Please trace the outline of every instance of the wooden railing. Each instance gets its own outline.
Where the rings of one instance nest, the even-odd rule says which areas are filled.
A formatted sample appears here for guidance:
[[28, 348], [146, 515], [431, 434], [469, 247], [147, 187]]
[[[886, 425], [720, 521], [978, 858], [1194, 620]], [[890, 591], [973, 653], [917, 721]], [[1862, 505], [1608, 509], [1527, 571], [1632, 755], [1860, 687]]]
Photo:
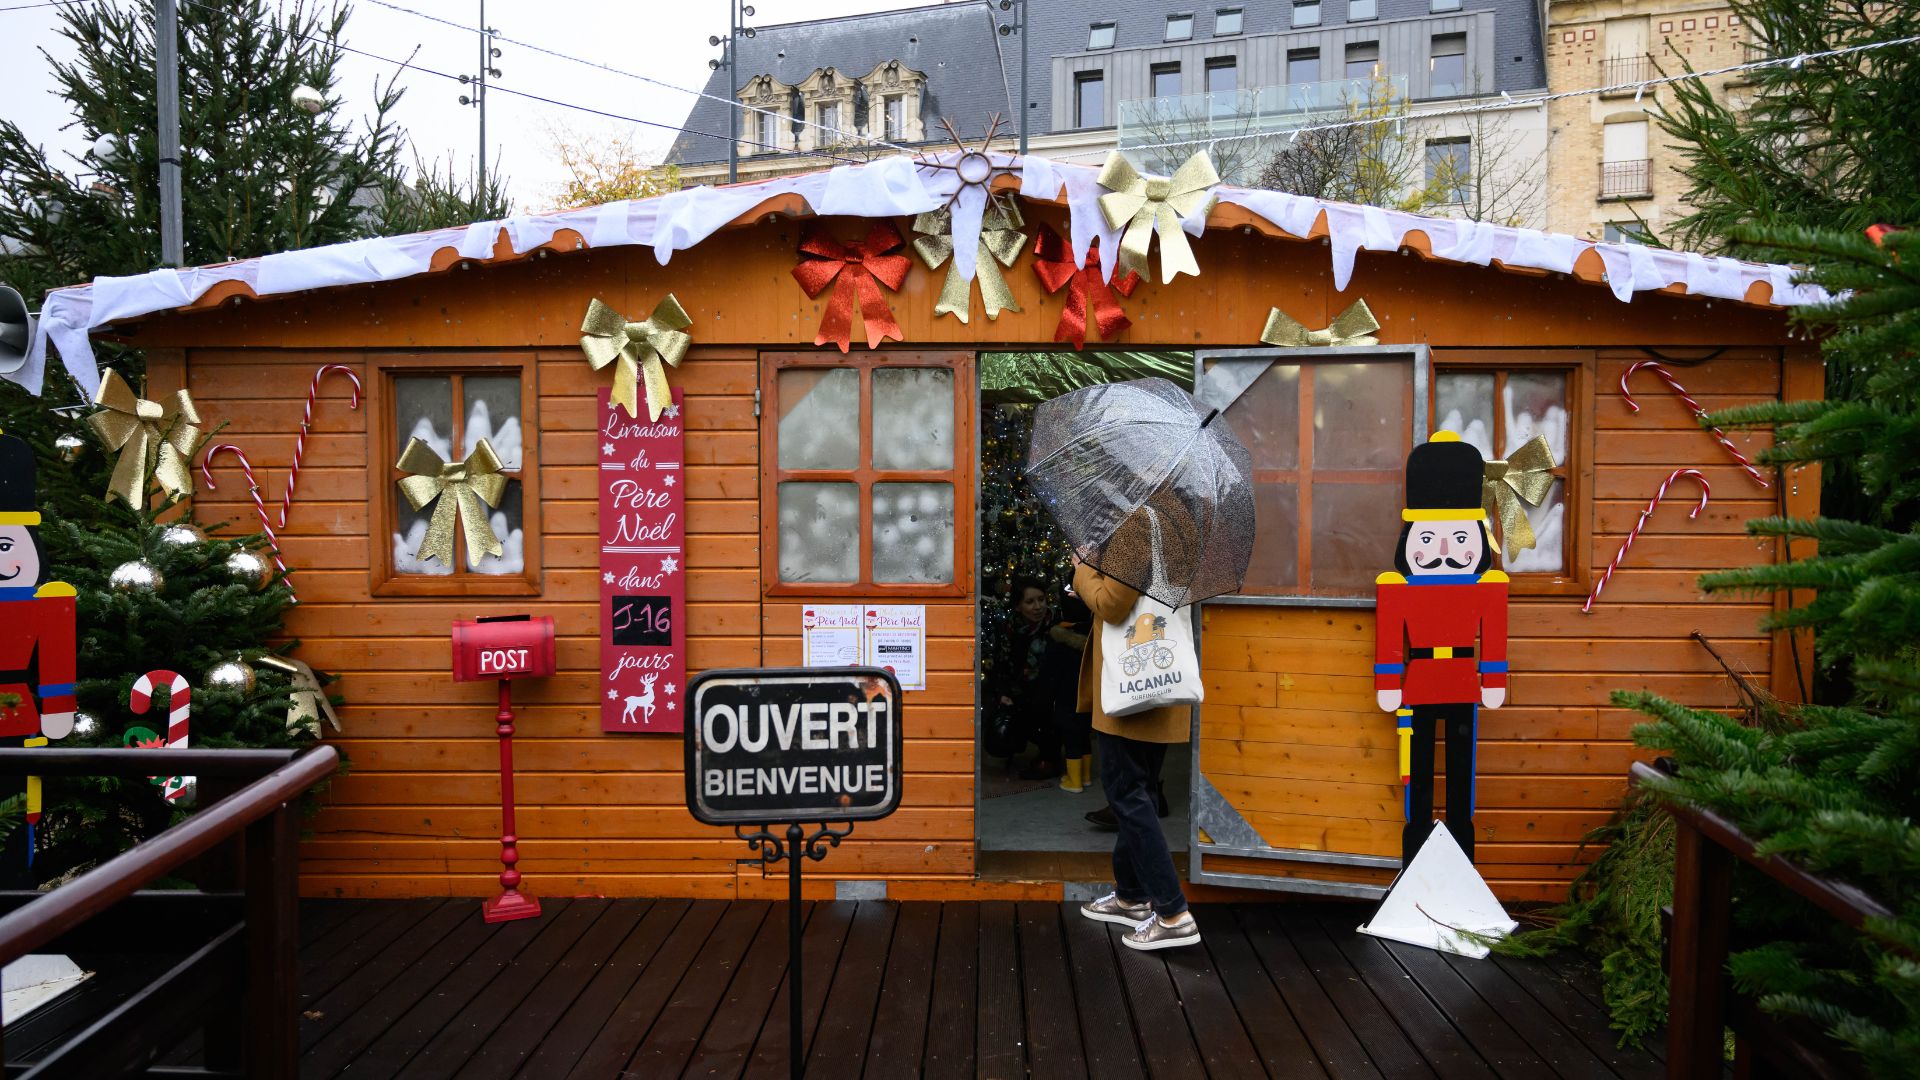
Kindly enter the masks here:
[[[7, 1065], [6, 1076], [43, 1077], [192, 1076], [274, 1078], [296, 1076], [298, 1003], [297, 850], [300, 798], [336, 771], [339, 757], [332, 747], [318, 746], [302, 751], [228, 750], [0, 749], [0, 775], [148, 777], [160, 765], [170, 774], [196, 776], [200, 808], [192, 817], [48, 893], [0, 891], [0, 965], [33, 952], [184, 955], [161, 974], [30, 1065]], [[205, 1067], [160, 1069], [154, 1062], [197, 1026], [204, 1031]], [[200, 890], [143, 890], [167, 875], [194, 880]]]
[[[1868, 919], [1892, 916], [1888, 907], [1853, 886], [1819, 877], [1780, 857], [1762, 857], [1755, 854], [1755, 842], [1733, 823], [1709, 810], [1668, 803], [1664, 805], [1676, 824], [1676, 863], [1668, 955], [1670, 993], [1667, 1076], [1676, 1079], [1718, 1075], [1723, 1068], [1724, 1032], [1729, 1025], [1735, 1030], [1736, 1075], [1750, 1075], [1754, 1058], [1772, 1061], [1799, 1077], [1837, 1077], [1850, 1074], [1815, 1033], [1754, 1014], [1749, 1003], [1734, 1000], [1729, 993], [1730, 917], [1734, 860], [1742, 860], [1851, 928], [1862, 929]], [[1632, 765], [1632, 782], [1641, 784], [1666, 774], [1644, 762]], [[1740, 1014], [1729, 1018], [1730, 1007]]]

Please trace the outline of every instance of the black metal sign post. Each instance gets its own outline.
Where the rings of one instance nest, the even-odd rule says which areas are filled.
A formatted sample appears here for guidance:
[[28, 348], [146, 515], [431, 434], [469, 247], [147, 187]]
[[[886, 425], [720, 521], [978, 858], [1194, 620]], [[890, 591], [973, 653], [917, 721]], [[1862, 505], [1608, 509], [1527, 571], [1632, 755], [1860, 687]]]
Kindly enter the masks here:
[[[741, 862], [764, 867], [786, 860], [789, 885], [789, 1012], [790, 1076], [802, 1077], [802, 930], [800, 910], [803, 859], [819, 861], [853, 831], [852, 822], [884, 818], [896, 809], [901, 799], [901, 690], [893, 673], [879, 668], [721, 669], [704, 673], [691, 680], [686, 696], [692, 711], [685, 726], [686, 793], [689, 812], [702, 823], [730, 826], [757, 856]], [[786, 822], [784, 837], [774, 834], [772, 822]], [[810, 836], [802, 822], [818, 823]]]

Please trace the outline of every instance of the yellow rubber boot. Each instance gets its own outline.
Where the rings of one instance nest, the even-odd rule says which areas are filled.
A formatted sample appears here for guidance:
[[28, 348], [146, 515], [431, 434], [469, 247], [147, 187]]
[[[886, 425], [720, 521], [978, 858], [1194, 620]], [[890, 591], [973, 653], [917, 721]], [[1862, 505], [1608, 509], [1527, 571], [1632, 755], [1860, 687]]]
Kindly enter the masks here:
[[1084, 791], [1085, 780], [1084, 759], [1070, 758], [1064, 761], [1064, 774], [1059, 784], [1060, 789], [1070, 792], [1077, 793]]

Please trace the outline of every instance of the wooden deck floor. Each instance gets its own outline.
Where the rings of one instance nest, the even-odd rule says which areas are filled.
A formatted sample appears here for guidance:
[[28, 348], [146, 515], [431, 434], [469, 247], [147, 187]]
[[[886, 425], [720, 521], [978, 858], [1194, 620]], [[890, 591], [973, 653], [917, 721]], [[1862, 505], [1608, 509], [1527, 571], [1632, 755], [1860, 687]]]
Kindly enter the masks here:
[[[1119, 929], [1079, 918], [1073, 907], [1046, 903], [900, 903], [816, 902], [806, 908], [803, 1008], [809, 1076], [822, 1077], [1479, 1077], [1653, 1077], [1661, 1074], [1655, 1055], [1616, 1049], [1588, 973], [1537, 962], [1470, 961], [1355, 935], [1364, 909], [1342, 905], [1285, 904], [1200, 907], [1205, 946], [1143, 955], [1118, 945]], [[614, 1078], [784, 1077], [787, 1064], [786, 907], [764, 902], [555, 899], [540, 919], [486, 927], [475, 900], [321, 901], [304, 905], [302, 1077]]]

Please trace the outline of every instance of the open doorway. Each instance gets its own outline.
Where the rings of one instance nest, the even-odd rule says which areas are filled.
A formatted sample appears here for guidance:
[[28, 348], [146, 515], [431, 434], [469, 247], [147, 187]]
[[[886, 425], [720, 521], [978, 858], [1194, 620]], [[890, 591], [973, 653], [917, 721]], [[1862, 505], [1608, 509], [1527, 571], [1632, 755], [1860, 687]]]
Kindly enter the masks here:
[[[1179, 352], [979, 353], [980, 403], [978, 666], [979, 670], [977, 828], [981, 875], [1099, 880], [1110, 874], [1105, 862], [1116, 834], [1086, 817], [1105, 808], [1088, 716], [1073, 709], [1082, 641], [1096, 626], [1070, 589], [1072, 570], [1069, 547], [1023, 478], [1035, 404], [1086, 385], [1159, 376], [1191, 390], [1192, 354]], [[1170, 745], [1161, 779], [1167, 814], [1162, 819], [1169, 845], [1178, 854], [1187, 850], [1191, 746]], [[1091, 758], [1081, 791], [1063, 789], [1070, 758], [1083, 749]]]

